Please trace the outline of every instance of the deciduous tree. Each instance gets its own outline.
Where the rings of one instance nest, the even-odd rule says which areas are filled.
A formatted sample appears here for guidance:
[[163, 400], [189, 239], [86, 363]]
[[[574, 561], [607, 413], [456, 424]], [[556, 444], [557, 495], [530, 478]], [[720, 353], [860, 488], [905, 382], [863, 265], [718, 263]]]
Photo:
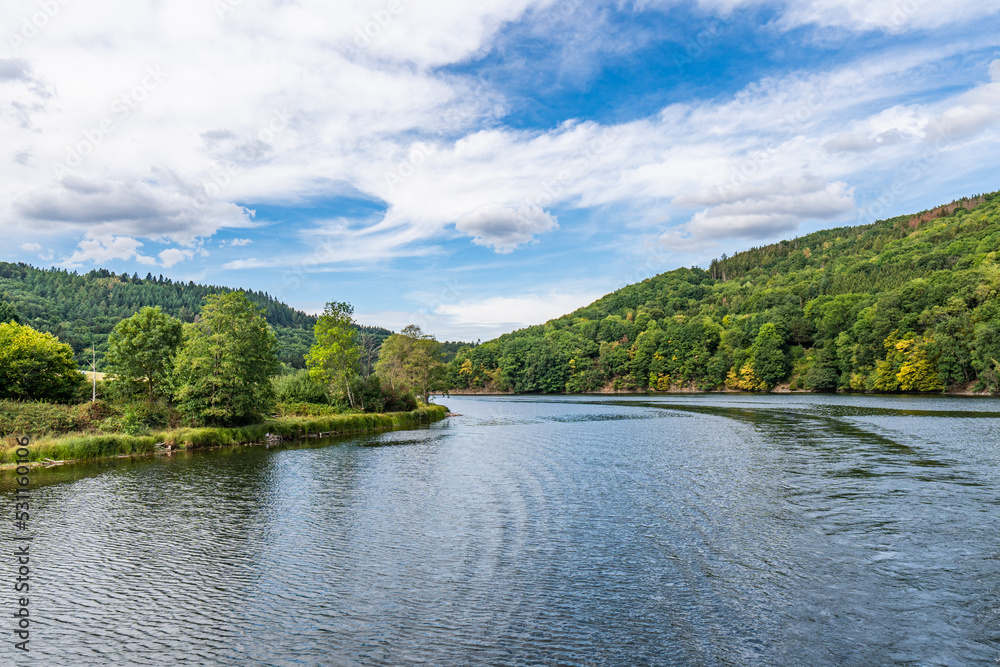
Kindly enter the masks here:
[[326, 304], [323, 314], [318, 319], [314, 328], [315, 342], [306, 356], [306, 364], [311, 376], [326, 385], [329, 391], [338, 391], [342, 388], [352, 408], [356, 403], [354, 394], [351, 389], [351, 380], [359, 374], [361, 353], [353, 318], [353, 307], [347, 302], [331, 302]]
[[242, 291], [206, 296], [199, 321], [185, 326], [184, 342], [175, 362], [176, 399], [182, 411], [203, 422], [222, 425], [248, 423], [260, 417], [273, 406], [274, 398], [271, 377], [281, 368], [277, 356], [277, 339], [263, 317], [263, 309], [255, 306]]
[[74, 361], [72, 348], [67, 344], [61, 342], [52, 334], [39, 332], [28, 326], [12, 322], [0, 323], [0, 398], [19, 400], [47, 400], [61, 402], [68, 402], [74, 399], [85, 380]]
[[436, 376], [443, 367], [440, 357], [440, 343], [431, 336], [423, 333], [419, 326], [409, 325], [403, 329], [401, 333], [389, 337], [383, 344], [376, 367], [376, 373], [380, 378], [389, 383], [393, 392], [412, 391], [423, 398], [426, 404], [429, 400], [429, 395], [433, 389]]
[[150, 400], [164, 393], [173, 370], [173, 364], [176, 353], [182, 341], [182, 322], [164, 313], [157, 306], [144, 308], [132, 316], [119, 322], [109, 336], [107, 353], [105, 357], [109, 372], [113, 377], [113, 384], [123, 393], [143, 392]]

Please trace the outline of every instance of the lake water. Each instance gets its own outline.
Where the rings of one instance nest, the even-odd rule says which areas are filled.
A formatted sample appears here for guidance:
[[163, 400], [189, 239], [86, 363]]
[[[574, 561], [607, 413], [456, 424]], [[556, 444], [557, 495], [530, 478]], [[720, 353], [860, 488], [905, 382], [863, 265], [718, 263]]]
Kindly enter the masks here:
[[14, 655], [12, 558], [3, 558], [4, 617], [0, 663], [82, 667], [103, 665], [643, 665], [990, 665], [1000, 657], [1000, 401], [976, 398], [764, 395], [673, 395], [656, 397], [453, 397], [439, 400], [461, 415], [424, 429], [329, 441], [323, 447], [231, 450], [63, 469], [34, 491], [30, 655]]

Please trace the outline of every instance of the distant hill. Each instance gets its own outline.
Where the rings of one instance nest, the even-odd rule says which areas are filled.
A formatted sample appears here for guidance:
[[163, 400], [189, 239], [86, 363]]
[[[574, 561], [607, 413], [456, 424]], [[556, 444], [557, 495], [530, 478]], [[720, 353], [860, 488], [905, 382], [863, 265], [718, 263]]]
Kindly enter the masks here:
[[[40, 269], [27, 264], [0, 262], [0, 301], [13, 308], [21, 322], [41, 331], [50, 332], [72, 346], [79, 362], [89, 364], [91, 359], [83, 350], [96, 345], [99, 363], [107, 346], [107, 336], [118, 322], [146, 306], [160, 306], [165, 312], [190, 323], [200, 311], [205, 296], [231, 290], [225, 287], [178, 282], [162, 276], [117, 274], [105, 269], [98, 269], [82, 274], [59, 269]], [[249, 299], [265, 310], [266, 319], [275, 330], [279, 343], [279, 355], [282, 361], [295, 367], [304, 367], [304, 355], [312, 344], [316, 317], [294, 309], [263, 292], [247, 291]], [[359, 326], [360, 331], [373, 334], [379, 344], [393, 332], [380, 327]]]
[[777, 385], [820, 390], [842, 389], [883, 391], [1000, 390], [1000, 192], [961, 199], [931, 210], [863, 225], [825, 230], [713, 260], [708, 268], [677, 269], [622, 288], [565, 316], [459, 351], [449, 368], [450, 382], [457, 388], [526, 392], [545, 392], [656, 389], [770, 388]]

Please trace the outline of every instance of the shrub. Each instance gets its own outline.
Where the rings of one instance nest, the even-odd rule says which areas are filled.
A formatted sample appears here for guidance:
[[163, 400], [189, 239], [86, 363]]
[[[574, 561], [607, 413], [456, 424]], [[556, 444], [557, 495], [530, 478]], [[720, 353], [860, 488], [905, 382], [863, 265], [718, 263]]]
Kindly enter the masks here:
[[299, 403], [330, 404], [324, 385], [312, 378], [308, 370], [302, 369], [290, 374], [280, 375], [271, 378], [272, 384], [277, 401], [290, 404]]

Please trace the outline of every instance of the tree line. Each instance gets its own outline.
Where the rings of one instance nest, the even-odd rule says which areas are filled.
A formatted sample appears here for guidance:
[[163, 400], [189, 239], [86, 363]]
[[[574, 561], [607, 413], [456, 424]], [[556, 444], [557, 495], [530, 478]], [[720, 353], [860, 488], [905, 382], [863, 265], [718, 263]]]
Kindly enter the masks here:
[[[192, 323], [199, 314], [206, 296], [234, 291], [226, 287], [178, 281], [159, 275], [117, 274], [106, 269], [96, 269], [83, 274], [61, 269], [39, 269], [24, 263], [0, 262], [0, 321], [6, 321], [13, 317], [39, 331], [51, 333], [71, 346], [78, 364], [85, 365], [91, 361], [91, 349], [96, 351], [98, 370], [104, 371], [109, 335], [118, 322], [145, 307], [159, 306], [164, 312], [186, 323]], [[265, 292], [244, 291], [248, 299], [260, 308], [278, 340], [278, 355], [282, 363], [298, 368], [305, 368], [304, 356], [312, 344], [316, 317], [292, 308]], [[392, 333], [384, 328], [358, 325], [359, 332], [369, 334], [378, 346]]]
[[[148, 415], [150, 406], [160, 406], [160, 413], [174, 411], [188, 424], [228, 426], [254, 423], [281, 407], [287, 412], [310, 414], [308, 404], [338, 411], [352, 410], [372, 412], [413, 409], [419, 398], [428, 403], [433, 382], [442, 369], [441, 344], [412, 325], [376, 346], [373, 334], [354, 322], [351, 304], [332, 301], [313, 324], [313, 343], [304, 358], [304, 369], [296, 370], [280, 362], [278, 337], [266, 318], [266, 310], [244, 292], [227, 291], [206, 295], [193, 322], [184, 322], [158, 306], [146, 306], [116, 324], [108, 336], [103, 364], [108, 377], [101, 387], [101, 396], [141, 404]], [[51, 334], [18, 322], [10, 307], [0, 315], [0, 400], [78, 402], [88, 399], [86, 377], [79, 372], [71, 346]]]

